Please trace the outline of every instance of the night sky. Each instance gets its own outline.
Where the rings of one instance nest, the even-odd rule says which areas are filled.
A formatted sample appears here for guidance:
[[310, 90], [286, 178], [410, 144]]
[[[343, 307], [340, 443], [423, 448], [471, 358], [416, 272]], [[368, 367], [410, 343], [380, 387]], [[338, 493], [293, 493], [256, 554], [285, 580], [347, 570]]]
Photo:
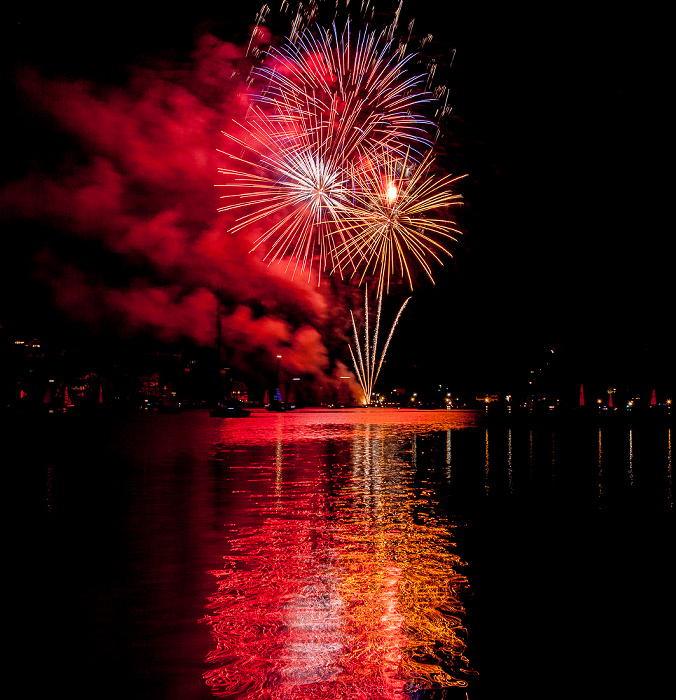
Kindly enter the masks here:
[[[546, 5], [535, 13], [509, 3], [500, 10], [452, 3], [441, 13], [430, 3], [408, 3], [404, 10], [416, 18], [415, 33], [434, 35], [428, 50], [438, 56], [453, 108], [439, 142], [442, 162], [450, 172], [468, 174], [461, 187], [465, 205], [456, 214], [464, 234], [444, 267], [435, 269], [435, 286], [420, 278], [391, 347], [383, 381], [393, 384], [445, 384], [480, 391], [518, 391], [531, 369], [556, 356], [572, 387], [580, 383], [674, 390], [671, 339], [672, 224], [666, 213], [671, 161], [666, 135], [667, 68], [663, 16], [641, 8], [641, 15], [587, 4]], [[6, 100], [0, 211], [2, 233], [0, 325], [18, 333], [51, 335], [65, 343], [77, 336], [94, 343], [156, 339], [156, 343], [207, 345], [213, 338], [213, 290], [220, 287], [225, 301], [224, 331], [233, 364], [252, 376], [282, 349], [289, 371], [319, 374], [350, 358], [345, 349], [347, 310], [362, 294], [341, 284], [312, 285], [285, 277], [247, 254], [246, 240], [232, 240], [216, 214], [219, 132], [240, 108], [231, 76], [259, 3], [243, 0], [236, 15], [223, 3], [141, 12], [132, 4], [85, 12], [33, 6], [3, 19], [3, 78]], [[393, 316], [407, 289], [394, 289], [384, 312]]]

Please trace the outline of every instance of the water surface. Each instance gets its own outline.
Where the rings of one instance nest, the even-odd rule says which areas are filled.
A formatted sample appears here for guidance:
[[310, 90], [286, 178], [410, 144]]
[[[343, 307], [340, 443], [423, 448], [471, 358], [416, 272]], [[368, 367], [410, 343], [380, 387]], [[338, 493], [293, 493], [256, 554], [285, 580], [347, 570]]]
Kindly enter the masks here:
[[17, 553], [13, 574], [17, 584], [16, 651], [22, 680], [40, 696], [63, 690], [71, 697], [192, 698], [497, 698], [506, 693], [524, 698], [587, 697], [626, 688], [641, 695], [666, 676], [673, 597], [673, 493], [671, 428], [664, 424], [492, 424], [473, 412], [365, 410], [254, 413], [249, 419], [211, 418], [207, 413], [59, 416], [8, 424], [7, 454], [19, 454], [10, 464], [8, 502]]

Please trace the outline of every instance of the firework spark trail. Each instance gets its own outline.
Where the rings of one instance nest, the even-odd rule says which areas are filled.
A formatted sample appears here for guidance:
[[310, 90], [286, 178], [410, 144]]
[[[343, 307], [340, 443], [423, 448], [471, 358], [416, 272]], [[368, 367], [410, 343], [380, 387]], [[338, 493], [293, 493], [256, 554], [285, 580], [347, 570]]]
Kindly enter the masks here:
[[377, 345], [381, 315], [382, 300], [383, 292], [381, 288], [378, 294], [378, 302], [375, 326], [373, 336], [373, 343], [369, 347], [369, 339], [368, 288], [365, 290], [365, 322], [364, 351], [363, 355], [359, 345], [357, 325], [352, 310], [351, 316], [355, 341], [355, 350], [350, 344], [349, 347], [357, 379], [362, 389], [365, 406], [370, 404], [375, 384], [380, 373], [385, 356], [396, 327], [403, 312], [411, 297], [407, 298], [401, 306], [389, 333], [379, 359], [377, 355]]
[[[235, 124], [241, 135], [226, 133], [232, 144], [241, 149], [239, 154], [222, 151], [231, 162], [219, 172], [227, 177], [225, 203], [218, 211], [236, 211], [240, 214], [230, 233], [254, 226], [262, 229], [252, 250], [265, 245], [267, 263], [286, 261], [287, 269], [311, 273], [316, 267], [319, 284], [322, 272], [353, 275], [362, 267], [362, 281], [377, 256], [381, 256], [381, 287], [394, 272], [394, 250], [366, 233], [373, 220], [373, 202], [380, 190], [375, 179], [361, 173], [354, 163], [372, 162], [374, 168], [387, 171], [395, 161], [423, 165], [412, 180], [424, 197], [416, 219], [394, 239], [395, 245], [407, 237], [406, 249], [413, 252], [431, 279], [431, 270], [423, 257], [435, 247], [432, 237], [447, 230], [432, 219], [419, 235], [423, 215], [433, 208], [448, 206], [440, 190], [453, 180], [440, 180], [432, 197], [420, 184], [428, 169], [429, 159], [422, 154], [433, 145], [429, 132], [436, 125], [420, 112], [424, 104], [438, 100], [428, 89], [429, 76], [408, 73], [415, 54], [404, 56], [406, 43], [395, 44], [394, 23], [383, 33], [366, 29], [353, 35], [348, 18], [341, 32], [333, 23], [330, 29], [297, 26], [290, 41], [267, 51], [264, 64], [251, 70], [252, 91], [250, 109], [244, 122]], [[401, 245], [396, 255], [400, 272], [412, 283]], [[407, 202], [413, 198], [415, 187], [409, 186]]]
[[[453, 186], [461, 177], [433, 175], [434, 141], [429, 134], [437, 125], [421, 112], [427, 103], [444, 101], [435, 118], [446, 113], [448, 93], [431, 89], [436, 63], [432, 60], [423, 76], [410, 72], [415, 54], [406, 54], [412, 26], [407, 39], [395, 38], [401, 3], [391, 24], [380, 32], [368, 28], [353, 33], [348, 17], [340, 31], [335, 21], [327, 28], [312, 26], [320, 9], [315, 1], [298, 6], [289, 39], [280, 46], [267, 48], [262, 64], [252, 67], [250, 105], [246, 120], [236, 125], [241, 134], [226, 133], [240, 154], [223, 151], [231, 163], [219, 171], [226, 177], [223, 211], [239, 214], [230, 232], [252, 227], [258, 230], [252, 251], [264, 246], [266, 262], [285, 263], [287, 271], [317, 273], [317, 285], [323, 272], [358, 278], [360, 284], [370, 276], [377, 280], [377, 315], [371, 342], [366, 298], [366, 336], [362, 354], [352, 313], [356, 349], [349, 351], [368, 404], [390, 340], [408, 298], [399, 311], [378, 363], [377, 350], [382, 298], [394, 277], [401, 277], [413, 290], [415, 267], [419, 267], [433, 283], [433, 264], [452, 254], [446, 245], [460, 233], [448, 210], [462, 199]], [[255, 31], [265, 18], [261, 14]]]
[[[362, 353], [359, 344], [356, 322], [355, 321], [353, 312], [350, 311], [352, 320], [355, 343], [355, 350], [353, 350], [352, 346], [348, 344], [353, 362], [353, 365], [355, 369], [355, 373], [364, 393], [364, 400], [368, 401], [367, 396], [366, 383], [364, 379], [365, 375], [365, 370]], [[355, 358], [355, 351], [356, 351], [359, 363]]]
[[450, 187], [461, 178], [448, 175], [437, 178], [429, 174], [434, 160], [431, 151], [418, 163], [406, 157], [402, 159], [384, 151], [376, 157], [375, 165], [365, 166], [361, 163], [352, 166], [353, 199], [344, 206], [340, 226], [340, 241], [336, 241], [334, 252], [337, 262], [336, 269], [342, 269], [346, 261], [350, 261], [354, 270], [361, 268], [361, 282], [371, 272], [378, 280], [378, 294], [384, 288], [388, 291], [391, 278], [397, 273], [406, 279], [412, 290], [413, 284], [411, 260], [416, 261], [433, 283], [432, 271], [428, 257], [443, 265], [441, 254], [452, 255], [439, 239], [454, 241], [460, 232], [451, 217], [442, 218], [435, 214], [460, 203], [461, 197]]
[[230, 231], [234, 232], [258, 223], [272, 221], [256, 239], [253, 250], [264, 244], [269, 244], [265, 257], [270, 263], [287, 258], [287, 267], [295, 260], [294, 271], [308, 269], [311, 273], [313, 257], [319, 253], [319, 271], [337, 264], [334, 253], [335, 246], [343, 242], [341, 232], [329, 237], [325, 232], [331, 224], [337, 221], [347, 195], [347, 181], [344, 169], [334, 156], [311, 142], [306, 131], [301, 130], [297, 136], [289, 133], [294, 130], [294, 124], [272, 119], [254, 106], [256, 118], [249, 121], [242, 138], [230, 133], [226, 134], [230, 140], [241, 147], [243, 155], [221, 151], [234, 163], [233, 167], [220, 167], [219, 172], [229, 177], [229, 181], [221, 186], [231, 191], [221, 197], [228, 202], [218, 211], [245, 210]]
[[310, 127], [315, 131], [317, 143], [326, 144], [346, 161], [353, 153], [367, 151], [377, 146], [401, 152], [405, 146], [419, 143], [423, 148], [433, 145], [428, 133], [435, 124], [420, 114], [420, 106], [436, 99], [425, 90], [426, 75], [407, 75], [408, 64], [415, 55], [402, 56], [395, 50], [394, 41], [372, 31], [359, 32], [353, 45], [349, 20], [341, 33], [334, 23], [331, 29], [303, 30], [295, 42], [268, 50], [269, 65], [253, 69], [252, 75], [265, 83], [265, 89], [253, 99], [266, 105], [283, 118], [294, 119], [297, 114], [314, 110], [318, 118]]

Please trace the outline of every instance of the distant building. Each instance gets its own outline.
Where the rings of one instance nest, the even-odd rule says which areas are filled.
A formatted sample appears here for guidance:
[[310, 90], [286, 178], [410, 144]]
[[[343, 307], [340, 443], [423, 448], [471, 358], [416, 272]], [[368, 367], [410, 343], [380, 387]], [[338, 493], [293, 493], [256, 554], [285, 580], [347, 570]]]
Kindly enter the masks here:
[[161, 397], [162, 388], [160, 385], [160, 377], [158, 372], [154, 372], [151, 376], [141, 376], [138, 378], [139, 386], [139, 393], [144, 396], [148, 397], [159, 398]]
[[245, 383], [240, 381], [233, 381], [231, 394], [233, 399], [237, 399], [244, 403], [248, 403], [249, 400], [247, 387]]

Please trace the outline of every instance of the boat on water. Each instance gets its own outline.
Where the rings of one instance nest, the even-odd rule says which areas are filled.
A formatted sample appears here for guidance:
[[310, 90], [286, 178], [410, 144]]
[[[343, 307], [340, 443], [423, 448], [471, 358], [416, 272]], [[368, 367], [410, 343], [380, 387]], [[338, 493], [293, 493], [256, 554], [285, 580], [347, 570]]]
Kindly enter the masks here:
[[285, 401], [280, 388], [278, 387], [272, 391], [266, 390], [263, 402], [264, 404], [265, 410], [273, 412], [287, 412], [295, 409], [296, 408], [295, 404]]
[[246, 417], [250, 416], [251, 411], [243, 407], [243, 405], [238, 400], [233, 399], [220, 402], [215, 408], [210, 410], [210, 417]]
[[286, 412], [291, 411], [295, 409], [295, 405], [292, 405], [280, 400], [274, 400], [269, 403], [265, 405], [265, 410], [275, 412]]

